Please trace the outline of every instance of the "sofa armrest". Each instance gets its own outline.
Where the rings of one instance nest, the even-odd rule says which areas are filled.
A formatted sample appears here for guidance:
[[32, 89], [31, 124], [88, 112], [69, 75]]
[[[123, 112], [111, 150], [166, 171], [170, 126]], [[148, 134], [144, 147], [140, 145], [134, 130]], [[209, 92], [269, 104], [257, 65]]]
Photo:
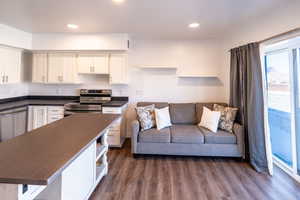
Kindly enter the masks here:
[[135, 153], [137, 153], [137, 148], [138, 136], [140, 129], [140, 125], [138, 121], [139, 120], [135, 120], [131, 122], [132, 135], [131, 136], [131, 147], [133, 155]]
[[245, 131], [243, 126], [237, 123], [234, 123], [233, 130], [233, 131], [237, 138], [237, 143], [238, 145], [243, 158], [245, 158]]

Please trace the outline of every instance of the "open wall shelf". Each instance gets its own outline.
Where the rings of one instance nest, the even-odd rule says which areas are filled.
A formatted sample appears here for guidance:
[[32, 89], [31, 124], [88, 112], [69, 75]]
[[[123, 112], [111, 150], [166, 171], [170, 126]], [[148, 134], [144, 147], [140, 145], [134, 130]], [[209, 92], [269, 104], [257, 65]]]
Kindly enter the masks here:
[[218, 75], [212, 74], [178, 74], [177, 77], [180, 78], [219, 78]]
[[178, 67], [174, 66], [155, 65], [145, 65], [141, 66], [138, 66], [138, 68], [143, 69], [151, 69], [166, 70], [177, 70]]

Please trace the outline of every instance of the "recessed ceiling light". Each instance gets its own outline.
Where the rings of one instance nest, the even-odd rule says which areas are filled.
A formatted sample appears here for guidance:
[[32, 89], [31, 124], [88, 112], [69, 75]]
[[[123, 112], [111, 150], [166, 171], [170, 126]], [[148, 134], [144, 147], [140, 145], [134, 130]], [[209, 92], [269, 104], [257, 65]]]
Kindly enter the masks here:
[[201, 25], [198, 23], [192, 23], [188, 25], [190, 26], [188, 27], [193, 28], [197, 28]]
[[75, 24], [67, 24], [67, 27], [71, 29], [78, 29], [79, 26]]
[[123, 0], [111, 0], [114, 2], [120, 4], [118, 3], [123, 3], [125, 1]]

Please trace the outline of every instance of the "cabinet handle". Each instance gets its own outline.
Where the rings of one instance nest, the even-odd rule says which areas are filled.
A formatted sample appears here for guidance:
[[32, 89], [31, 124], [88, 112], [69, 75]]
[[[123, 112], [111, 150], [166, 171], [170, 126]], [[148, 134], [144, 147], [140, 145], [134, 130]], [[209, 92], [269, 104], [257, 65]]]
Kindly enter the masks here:
[[2, 76], [2, 83], [5, 83], [5, 76]]
[[58, 81], [61, 82], [63, 81], [63, 76], [58, 76]]
[[90, 72], [94, 72], [94, 66], [90, 66]]
[[8, 76], [6, 76], [6, 83], [8, 83]]

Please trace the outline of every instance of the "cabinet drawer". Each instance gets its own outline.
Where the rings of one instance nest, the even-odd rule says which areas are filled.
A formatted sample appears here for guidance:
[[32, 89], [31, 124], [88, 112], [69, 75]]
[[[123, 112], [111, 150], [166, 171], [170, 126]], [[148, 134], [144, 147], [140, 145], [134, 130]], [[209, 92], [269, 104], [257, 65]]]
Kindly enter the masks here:
[[48, 123], [51, 123], [58, 120], [62, 119], [64, 116], [62, 115], [51, 115], [53, 116], [48, 116]]
[[120, 137], [112, 136], [108, 135], [107, 140], [109, 145], [119, 145], [120, 143]]
[[121, 124], [113, 124], [112, 126], [111, 124], [110, 130], [119, 131], [120, 131], [121, 127]]
[[103, 113], [106, 114], [122, 114], [122, 107], [103, 107], [102, 110]]
[[108, 132], [108, 136], [115, 136], [120, 137], [120, 131], [116, 130], [111, 130]]
[[48, 115], [63, 115], [64, 113], [64, 108], [60, 106], [49, 106], [48, 109]]

